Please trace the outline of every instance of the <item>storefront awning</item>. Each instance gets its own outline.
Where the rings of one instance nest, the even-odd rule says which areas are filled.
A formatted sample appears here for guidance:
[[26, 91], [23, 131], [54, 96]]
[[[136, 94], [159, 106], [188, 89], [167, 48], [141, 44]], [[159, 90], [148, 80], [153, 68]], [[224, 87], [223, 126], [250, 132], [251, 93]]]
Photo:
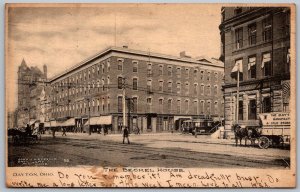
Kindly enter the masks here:
[[112, 116], [101, 116], [99, 117], [92, 117], [90, 118], [90, 122], [88, 121], [84, 124], [87, 125], [90, 123], [90, 125], [111, 125], [112, 123]]
[[38, 121], [33, 119], [29, 121], [29, 125], [32, 125]]
[[75, 126], [75, 119], [73, 118], [69, 118], [71, 119], [65, 120], [67, 121], [57, 122], [56, 126], [65, 126], [63, 127], [70, 126]]
[[44, 127], [50, 127], [50, 122], [44, 122]]

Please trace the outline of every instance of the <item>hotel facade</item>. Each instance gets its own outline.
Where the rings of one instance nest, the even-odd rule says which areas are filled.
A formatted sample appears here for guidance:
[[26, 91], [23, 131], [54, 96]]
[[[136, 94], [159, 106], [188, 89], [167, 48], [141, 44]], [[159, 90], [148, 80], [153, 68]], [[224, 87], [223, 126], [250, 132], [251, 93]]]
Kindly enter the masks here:
[[74, 126], [77, 131], [87, 131], [85, 127], [89, 125], [93, 131], [102, 126], [108, 126], [113, 133], [121, 132], [123, 121], [123, 91], [125, 92], [126, 100], [125, 110], [126, 116], [125, 124], [131, 131], [137, 127], [143, 132], [159, 132], [180, 130], [180, 122], [185, 119], [196, 118], [212, 118], [221, 119], [224, 115], [224, 107], [222, 87], [224, 75], [224, 67], [223, 63], [215, 59], [208, 59], [202, 58], [194, 59], [187, 56], [183, 53], [178, 57], [129, 49], [128, 47], [111, 47], [87, 59], [58, 75], [52, 78], [47, 82], [52, 86], [51, 99], [52, 106], [51, 113], [51, 121], [46, 125]]

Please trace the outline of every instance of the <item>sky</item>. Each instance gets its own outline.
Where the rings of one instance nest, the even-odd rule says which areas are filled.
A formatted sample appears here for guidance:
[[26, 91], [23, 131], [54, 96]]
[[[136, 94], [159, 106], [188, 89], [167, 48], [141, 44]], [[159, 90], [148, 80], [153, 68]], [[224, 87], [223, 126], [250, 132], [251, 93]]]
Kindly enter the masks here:
[[28, 66], [36, 66], [41, 69], [45, 63], [48, 67], [48, 77], [51, 77], [110, 46], [120, 46], [126, 45], [131, 49], [141, 50], [178, 56], [181, 51], [186, 51], [186, 54], [193, 57], [204, 56], [219, 58], [220, 54], [220, 36], [218, 27], [221, 20], [221, 5], [189, 4], [94, 4], [80, 6], [73, 6], [64, 4], [57, 6], [41, 5], [38, 7], [19, 7], [21, 6], [8, 8], [7, 16], [6, 51], [6, 59], [7, 89], [7, 99], [8, 109], [15, 108], [17, 93], [16, 85], [17, 79], [17, 70], [23, 58], [26, 62]]

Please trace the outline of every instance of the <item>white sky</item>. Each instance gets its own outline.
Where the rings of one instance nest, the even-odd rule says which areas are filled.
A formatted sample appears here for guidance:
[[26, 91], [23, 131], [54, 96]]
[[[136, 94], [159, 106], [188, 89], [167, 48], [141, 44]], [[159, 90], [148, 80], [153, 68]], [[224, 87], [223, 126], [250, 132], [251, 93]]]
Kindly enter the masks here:
[[171, 4], [173, 5], [157, 4], [130, 4], [124, 5], [111, 4], [101, 5], [89, 5], [89, 7], [47, 7], [20, 7], [10, 8], [8, 12], [8, 44], [7, 48], [8, 54], [6, 72], [11, 75], [8, 77], [7, 86], [14, 86], [16, 89], [7, 89], [7, 99], [8, 109], [13, 109], [17, 98], [16, 86], [17, 68], [20, 64], [23, 58], [29, 66], [38, 66], [42, 71], [42, 65], [47, 64], [48, 68], [48, 77], [57, 74], [90, 56], [110, 46], [114, 46], [115, 20], [116, 18], [116, 46], [128, 45], [132, 49], [142, 50], [173, 55], [179, 55], [179, 52], [184, 51], [189, 55], [193, 57], [205, 55], [206, 56], [218, 58], [220, 54], [220, 36], [218, 27], [220, 23], [220, 17], [221, 6], [214, 4], [207, 5], [195, 4]]

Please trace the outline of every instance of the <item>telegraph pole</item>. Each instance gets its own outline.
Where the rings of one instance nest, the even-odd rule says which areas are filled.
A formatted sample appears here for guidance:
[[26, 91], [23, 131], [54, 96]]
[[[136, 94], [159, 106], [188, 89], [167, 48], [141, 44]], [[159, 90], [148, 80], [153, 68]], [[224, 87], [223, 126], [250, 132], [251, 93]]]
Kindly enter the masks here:
[[125, 93], [126, 95], [125, 88], [125, 82], [126, 80], [124, 76], [122, 85], [123, 91], [123, 103], [122, 101], [123, 105], [123, 128], [125, 128], [126, 122], [126, 98]]

